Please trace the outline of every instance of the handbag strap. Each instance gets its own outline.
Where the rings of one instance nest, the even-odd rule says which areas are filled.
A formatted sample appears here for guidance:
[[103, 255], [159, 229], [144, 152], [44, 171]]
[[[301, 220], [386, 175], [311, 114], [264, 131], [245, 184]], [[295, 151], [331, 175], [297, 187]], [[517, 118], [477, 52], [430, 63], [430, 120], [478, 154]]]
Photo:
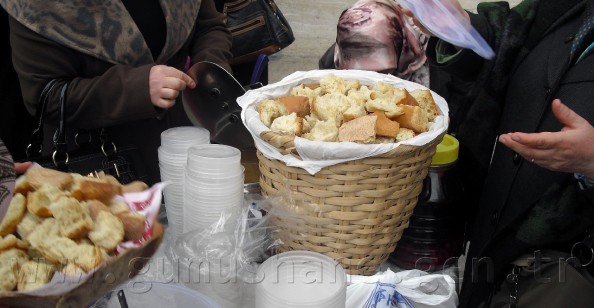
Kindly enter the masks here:
[[66, 133], [66, 109], [67, 91], [69, 86], [69, 82], [65, 82], [61, 89], [60, 93], [59, 106], [60, 111], [58, 125], [55, 132], [53, 137], [54, 151], [52, 155], [53, 162], [58, 169], [66, 169], [69, 158], [67, 150]]
[[35, 127], [31, 134], [30, 142], [26, 149], [26, 156], [29, 158], [37, 156], [41, 156], [43, 148], [43, 133], [44, 115], [49, 99], [50, 94], [58, 81], [58, 79], [53, 79], [46, 84], [39, 97], [38, 102], [38, 107], [36, 111], [35, 120], [36, 120]]

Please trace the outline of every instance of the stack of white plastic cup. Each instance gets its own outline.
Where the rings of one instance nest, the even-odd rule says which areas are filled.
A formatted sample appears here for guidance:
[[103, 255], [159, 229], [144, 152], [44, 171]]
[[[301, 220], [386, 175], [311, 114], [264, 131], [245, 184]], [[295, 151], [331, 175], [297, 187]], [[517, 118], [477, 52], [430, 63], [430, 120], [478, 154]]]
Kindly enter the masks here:
[[187, 161], [187, 153], [189, 148], [194, 145], [209, 144], [210, 140], [210, 132], [204, 128], [184, 126], [172, 128], [165, 131], [161, 134], [161, 145], [158, 150], [159, 166], [160, 167], [161, 181], [168, 181], [169, 185], [163, 191], [168, 223], [168, 231], [175, 237], [179, 236], [183, 230], [183, 197], [184, 175], [185, 165]]
[[255, 307], [262, 308], [282, 307], [291, 308], [296, 307], [303, 308], [307, 307], [344, 308], [346, 303], [346, 275], [342, 266], [332, 259], [322, 254], [308, 251], [290, 251], [273, 256], [266, 260], [259, 268], [257, 274], [259, 282], [255, 288]]
[[220, 219], [222, 214], [238, 213], [243, 200], [244, 168], [241, 164], [241, 151], [231, 146], [216, 144], [209, 144], [189, 147], [184, 180], [184, 224], [183, 233], [200, 228], [207, 228]]

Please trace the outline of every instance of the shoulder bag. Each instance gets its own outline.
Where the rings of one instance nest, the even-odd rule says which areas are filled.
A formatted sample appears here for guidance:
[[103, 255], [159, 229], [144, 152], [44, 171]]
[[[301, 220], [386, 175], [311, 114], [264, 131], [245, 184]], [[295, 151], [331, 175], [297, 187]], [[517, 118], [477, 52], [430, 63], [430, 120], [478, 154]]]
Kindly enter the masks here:
[[[29, 145], [26, 152], [28, 159], [34, 161], [42, 166], [67, 172], [72, 172], [84, 175], [96, 175], [101, 172], [114, 176], [121, 184], [126, 184], [136, 180], [147, 182], [148, 174], [138, 148], [133, 145], [128, 145], [119, 147], [109, 139], [106, 129], [100, 129], [97, 133], [84, 130], [78, 130], [74, 140], [78, 147], [75, 151], [68, 151], [66, 137], [66, 108], [67, 92], [69, 85], [68, 81], [59, 86], [60, 80], [55, 79], [50, 81], [43, 90], [39, 98], [39, 105], [37, 110], [35, 127], [32, 133]], [[59, 106], [60, 110], [59, 121], [52, 140], [54, 151], [50, 156], [42, 156], [44, 135], [43, 131], [45, 110], [49, 100], [50, 95], [55, 89], [59, 89], [60, 93]], [[99, 142], [92, 142], [93, 135], [98, 135]]]
[[226, 17], [226, 24], [233, 37], [232, 50], [234, 57], [231, 61], [231, 64], [237, 64], [256, 60], [260, 54], [271, 55], [283, 49], [293, 43], [295, 39], [291, 27], [276, 4], [273, 0], [237, 0], [233, 1], [224, 1], [222, 12]]

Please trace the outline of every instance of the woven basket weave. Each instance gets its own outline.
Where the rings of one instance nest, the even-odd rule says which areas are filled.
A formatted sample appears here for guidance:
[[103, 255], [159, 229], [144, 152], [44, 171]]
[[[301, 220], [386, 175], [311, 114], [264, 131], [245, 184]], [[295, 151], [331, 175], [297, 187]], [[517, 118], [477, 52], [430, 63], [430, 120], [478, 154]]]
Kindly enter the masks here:
[[[279, 196], [271, 215], [272, 222], [280, 229], [275, 235], [283, 242], [278, 246], [278, 251], [301, 250], [315, 251], [327, 255], [340, 263], [349, 274], [362, 275], [372, 275], [394, 250], [404, 230], [408, 225], [419, 195], [433, 155], [444, 134], [441, 134], [425, 146], [401, 146], [385, 154], [330, 166], [313, 175], [300, 168], [287, 166], [284, 162], [266, 157], [258, 151], [259, 166], [261, 174], [260, 185], [264, 196]], [[261, 137], [284, 153], [294, 152], [293, 137], [281, 135], [268, 131], [262, 133]]]

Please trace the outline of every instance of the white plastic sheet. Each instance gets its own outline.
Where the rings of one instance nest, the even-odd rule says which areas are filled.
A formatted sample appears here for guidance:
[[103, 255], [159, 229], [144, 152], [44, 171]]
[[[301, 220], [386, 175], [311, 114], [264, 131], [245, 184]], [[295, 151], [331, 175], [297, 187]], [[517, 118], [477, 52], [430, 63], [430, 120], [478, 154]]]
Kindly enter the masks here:
[[455, 282], [450, 276], [442, 274], [429, 274], [425, 272], [417, 270], [410, 270], [395, 273], [389, 269], [385, 271], [372, 276], [349, 276], [350, 284], [347, 288], [346, 307], [349, 308], [419, 308], [453, 308], [457, 306], [458, 302], [458, 298], [455, 289]]
[[432, 95], [438, 107], [439, 113], [429, 130], [411, 139], [396, 144], [362, 144], [350, 142], [326, 142], [312, 141], [295, 136], [295, 147], [301, 159], [290, 154], [286, 155], [279, 153], [278, 149], [264, 141], [259, 135], [264, 131], [270, 130], [262, 122], [257, 111], [258, 104], [263, 100], [287, 95], [292, 88], [302, 83], [307, 84], [319, 83], [321, 77], [333, 74], [347, 80], [359, 80], [362, 85], [372, 85], [380, 81], [408, 90], [427, 89], [422, 85], [401, 79], [394, 76], [370, 71], [354, 70], [315, 70], [304, 72], [296, 72], [275, 83], [247, 92], [237, 100], [242, 109], [241, 117], [244, 124], [251, 133], [257, 147], [266, 157], [283, 161], [286, 165], [302, 168], [313, 175], [325, 167], [353, 160], [379, 155], [390, 151], [403, 144], [419, 146], [429, 143], [447, 129], [449, 122], [447, 101], [433, 91]]

